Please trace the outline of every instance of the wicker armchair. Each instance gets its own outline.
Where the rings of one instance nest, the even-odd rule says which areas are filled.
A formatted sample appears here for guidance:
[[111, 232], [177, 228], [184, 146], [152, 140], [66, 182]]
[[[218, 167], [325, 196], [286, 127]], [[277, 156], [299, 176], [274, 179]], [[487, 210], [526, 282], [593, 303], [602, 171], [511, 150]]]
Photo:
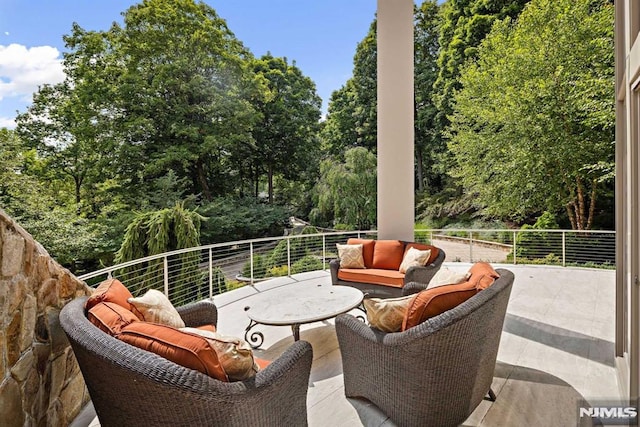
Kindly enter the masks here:
[[456, 426], [465, 421], [487, 394], [494, 400], [495, 396], [490, 388], [492, 383], [500, 338], [514, 276], [509, 270], [497, 269], [500, 276], [492, 286], [479, 292], [468, 300], [456, 307], [403, 332], [395, 333], [384, 333], [370, 327], [350, 315], [339, 315], [336, 320], [336, 330], [342, 356], [346, 397], [363, 397], [374, 404], [399, 426]]
[[[262, 426], [307, 425], [306, 399], [312, 359], [312, 347], [306, 341], [297, 341], [267, 367], [249, 380], [228, 383], [219, 381], [202, 373], [178, 365], [153, 353], [136, 348], [106, 334], [89, 322], [84, 313], [85, 297], [73, 300], [61, 310], [60, 322], [69, 339], [85, 380], [101, 426], [133, 425], [148, 426], [241, 426], [258, 425]], [[177, 308], [187, 326], [198, 326], [209, 323], [216, 325], [217, 311], [215, 305], [209, 302], [199, 302]]]

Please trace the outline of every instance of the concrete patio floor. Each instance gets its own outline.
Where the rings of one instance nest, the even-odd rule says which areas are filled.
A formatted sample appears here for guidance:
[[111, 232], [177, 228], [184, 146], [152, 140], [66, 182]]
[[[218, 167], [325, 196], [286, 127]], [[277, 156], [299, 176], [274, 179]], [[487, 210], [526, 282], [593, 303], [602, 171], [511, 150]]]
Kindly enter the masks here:
[[[583, 398], [590, 402], [619, 399], [614, 358], [615, 299], [615, 272], [611, 270], [581, 269], [541, 266], [520, 266], [493, 264], [497, 268], [507, 268], [514, 272], [515, 280], [504, 325], [493, 384], [497, 397], [495, 402], [483, 401], [463, 426], [562, 426], [591, 425], [590, 420], [578, 421], [578, 404]], [[365, 401], [346, 399], [344, 395], [341, 361], [333, 320], [301, 326], [301, 339], [309, 341], [314, 348], [314, 359], [309, 386], [307, 405], [310, 426], [323, 427], [394, 426], [393, 422]], [[214, 297], [219, 313], [218, 330], [224, 334], [243, 337], [248, 321], [244, 309], [250, 296], [279, 286], [312, 286], [331, 283], [328, 271], [315, 271], [258, 283]], [[263, 332], [265, 341], [256, 354], [265, 359], [276, 358], [293, 340], [290, 327], [259, 326], [253, 329]], [[76, 421], [75, 426], [100, 426], [89, 406]], [[446, 262], [445, 266], [456, 271], [467, 271], [471, 263]]]

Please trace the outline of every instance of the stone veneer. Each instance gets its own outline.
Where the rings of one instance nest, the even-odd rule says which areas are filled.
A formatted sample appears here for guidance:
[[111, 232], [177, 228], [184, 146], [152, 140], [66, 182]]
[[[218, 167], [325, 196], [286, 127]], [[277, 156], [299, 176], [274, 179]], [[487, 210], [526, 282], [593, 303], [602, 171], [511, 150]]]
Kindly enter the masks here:
[[90, 398], [75, 358], [65, 334], [60, 326], [58, 316], [61, 308], [73, 298], [91, 293], [91, 289], [52, 259], [44, 248], [0, 208], [0, 420], [0, 426], [68, 426]]

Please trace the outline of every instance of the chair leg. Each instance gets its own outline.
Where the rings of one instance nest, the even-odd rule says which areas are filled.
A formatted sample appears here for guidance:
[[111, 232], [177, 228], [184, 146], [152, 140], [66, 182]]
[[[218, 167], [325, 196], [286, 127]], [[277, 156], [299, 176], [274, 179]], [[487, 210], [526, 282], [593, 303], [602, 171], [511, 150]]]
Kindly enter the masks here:
[[493, 390], [490, 388], [488, 391], [489, 400], [492, 402], [495, 402], [496, 400], [496, 396]]

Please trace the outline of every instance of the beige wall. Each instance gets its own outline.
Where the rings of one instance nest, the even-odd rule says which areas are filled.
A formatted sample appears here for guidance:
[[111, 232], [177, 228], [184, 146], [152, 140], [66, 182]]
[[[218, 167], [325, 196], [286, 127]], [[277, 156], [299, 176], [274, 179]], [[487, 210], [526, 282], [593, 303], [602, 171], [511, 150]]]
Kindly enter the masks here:
[[414, 140], [413, 25], [413, 0], [378, 0], [377, 19], [377, 98], [378, 102], [377, 147], [377, 172], [378, 176], [377, 195], [378, 239], [397, 239], [413, 241], [414, 227]]
[[636, 0], [621, 0], [615, 2], [616, 107], [616, 265], [617, 269], [616, 336], [616, 361], [621, 394], [636, 400], [640, 395], [640, 212], [640, 55], [640, 42], [636, 39], [640, 28], [640, 2]]

